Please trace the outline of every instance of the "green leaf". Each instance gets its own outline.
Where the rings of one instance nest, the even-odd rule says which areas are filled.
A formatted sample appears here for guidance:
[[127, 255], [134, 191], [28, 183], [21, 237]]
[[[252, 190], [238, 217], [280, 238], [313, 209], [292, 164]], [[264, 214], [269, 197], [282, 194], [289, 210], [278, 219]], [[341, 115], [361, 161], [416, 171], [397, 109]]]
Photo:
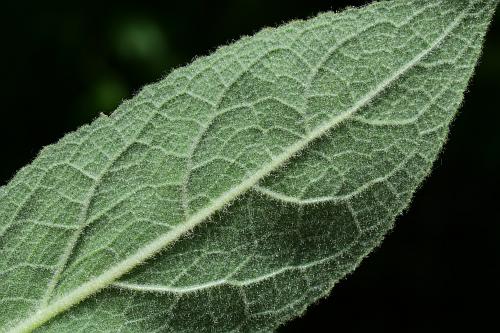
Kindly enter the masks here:
[[305, 21], [295, 21], [275, 29], [265, 29], [178, 69], [159, 82], [144, 88], [137, 96], [121, 105], [110, 117], [103, 116], [43, 150], [32, 164], [22, 169], [0, 192], [0, 325], [2, 331], [23, 332], [34, 330], [53, 332], [98, 331], [197, 331], [267, 331], [302, 313], [309, 304], [328, 294], [335, 283], [355, 268], [382, 239], [427, 174], [441, 148], [480, 53], [483, 38], [498, 0], [381, 1], [363, 8], [323, 14]]

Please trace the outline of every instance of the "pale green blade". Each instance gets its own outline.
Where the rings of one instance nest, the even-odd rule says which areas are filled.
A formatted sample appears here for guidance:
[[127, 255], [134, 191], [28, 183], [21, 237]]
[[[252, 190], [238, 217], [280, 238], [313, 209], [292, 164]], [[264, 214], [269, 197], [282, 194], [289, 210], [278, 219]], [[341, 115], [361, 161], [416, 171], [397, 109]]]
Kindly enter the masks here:
[[268, 331], [300, 313], [312, 302], [329, 293], [334, 284], [353, 269], [380, 242], [428, 172], [444, 142], [450, 122], [457, 111], [479, 55], [484, 35], [498, 0], [426, 1], [385, 1], [339, 13], [326, 13], [305, 21], [296, 21], [243, 39], [168, 75], [164, 80], [146, 87], [109, 117], [101, 117], [45, 149], [0, 192], [0, 331], [101, 332], [191, 332]]

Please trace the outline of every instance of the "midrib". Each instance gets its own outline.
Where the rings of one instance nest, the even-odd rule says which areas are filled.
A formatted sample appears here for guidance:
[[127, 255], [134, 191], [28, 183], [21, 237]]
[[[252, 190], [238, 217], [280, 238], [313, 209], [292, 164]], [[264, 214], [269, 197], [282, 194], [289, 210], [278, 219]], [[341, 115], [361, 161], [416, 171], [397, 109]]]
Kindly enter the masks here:
[[290, 147], [239, 185], [224, 193], [209, 206], [202, 209], [190, 217], [186, 222], [179, 225], [138, 250], [135, 254], [130, 256], [95, 278], [83, 284], [64, 296], [57, 299], [8, 331], [12, 333], [17, 332], [29, 332], [39, 327], [51, 319], [92, 295], [112, 284], [116, 280], [172, 243], [253, 187], [263, 178], [284, 164], [313, 141], [321, 137], [334, 128], [348, 119], [354, 114], [372, 101], [402, 76], [418, 64], [421, 60], [435, 49], [462, 21], [468, 11], [468, 7], [451, 22], [443, 32], [435, 39], [433, 43], [383, 81], [359, 100], [344, 113], [332, 119], [308, 133], [303, 139]]

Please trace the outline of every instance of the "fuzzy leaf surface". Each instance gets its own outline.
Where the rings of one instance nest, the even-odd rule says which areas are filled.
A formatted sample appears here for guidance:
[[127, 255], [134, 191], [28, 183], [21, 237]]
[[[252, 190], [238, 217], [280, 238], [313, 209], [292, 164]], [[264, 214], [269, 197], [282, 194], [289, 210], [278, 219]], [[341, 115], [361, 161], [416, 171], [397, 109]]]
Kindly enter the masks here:
[[309, 20], [293, 22], [246, 37], [169, 74], [165, 79], [144, 88], [138, 95], [122, 104], [111, 116], [102, 116], [45, 149], [0, 191], [0, 332], [211, 332], [270, 331], [287, 320], [302, 313], [309, 304], [328, 294], [335, 283], [355, 268], [382, 239], [428, 173], [445, 140], [450, 123], [458, 109], [480, 53], [483, 37], [498, 1], [485, 0], [382, 1], [362, 8], [322, 14]]

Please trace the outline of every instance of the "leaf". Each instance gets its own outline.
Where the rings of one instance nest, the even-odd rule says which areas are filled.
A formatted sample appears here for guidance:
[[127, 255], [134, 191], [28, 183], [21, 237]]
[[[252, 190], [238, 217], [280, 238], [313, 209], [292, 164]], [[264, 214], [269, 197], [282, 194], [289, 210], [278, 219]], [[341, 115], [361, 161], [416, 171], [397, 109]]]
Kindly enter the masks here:
[[110, 117], [103, 116], [43, 150], [32, 164], [19, 171], [9, 184], [0, 189], [0, 324], [2, 331], [25, 332], [37, 329], [50, 332], [98, 331], [267, 331], [302, 313], [309, 304], [329, 293], [334, 284], [352, 270], [382, 239], [429, 171], [447, 135], [449, 125], [462, 100], [464, 90], [476, 64], [486, 29], [498, 1], [483, 0], [455, 1], [385, 1], [339, 13], [326, 13], [305, 21], [295, 21], [275, 29], [265, 29], [176, 70], [161, 81], [144, 88], [137, 96], [121, 105]]

